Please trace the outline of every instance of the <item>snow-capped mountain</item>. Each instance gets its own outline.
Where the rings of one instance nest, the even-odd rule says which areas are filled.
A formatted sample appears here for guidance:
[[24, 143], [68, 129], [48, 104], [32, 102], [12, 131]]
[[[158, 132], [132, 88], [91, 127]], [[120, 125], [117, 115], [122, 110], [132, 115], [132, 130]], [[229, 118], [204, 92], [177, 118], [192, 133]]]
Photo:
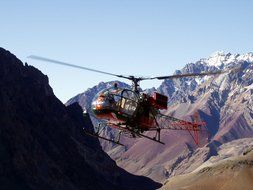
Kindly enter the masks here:
[[[249, 53], [242, 55], [238, 54], [234, 55], [230, 53], [226, 54], [220, 52], [216, 52], [206, 59], [201, 59], [195, 63], [188, 63], [181, 71], [177, 71], [177, 73], [184, 73], [203, 72], [214, 71], [220, 69], [226, 70], [230, 68], [239, 68], [238, 70], [211, 77], [195, 78], [187, 78], [171, 80], [165, 80], [159, 88], [159, 91], [169, 96], [171, 108], [176, 107], [175, 111], [178, 115], [187, 114], [182, 111], [187, 109], [188, 114], [196, 109], [200, 109], [203, 113], [202, 116], [207, 115], [203, 119], [207, 121], [210, 130], [215, 139], [225, 141], [229, 141], [230, 139], [239, 138], [248, 134], [249, 129], [251, 132], [252, 123], [253, 95], [252, 97], [253, 91], [253, 54]], [[238, 126], [244, 126], [242, 130]], [[237, 123], [236, 128], [232, 127]], [[227, 131], [230, 125], [231, 129]], [[233, 124], [230, 122], [236, 122]]]
[[[223, 70], [234, 68], [238, 69], [219, 75], [197, 78], [185, 78], [164, 80], [157, 90], [161, 93], [169, 96], [169, 108], [166, 114], [171, 114], [180, 118], [188, 118], [198, 111], [202, 120], [205, 121], [210, 132], [210, 144], [207, 148], [200, 150], [190, 145], [191, 139], [184, 135], [180, 135], [179, 132], [164, 131], [162, 134], [162, 139], [166, 144], [165, 146], [159, 145], [144, 139], [138, 139], [124, 149], [117, 147], [111, 147], [106, 149], [107, 153], [116, 160], [117, 164], [129, 171], [135, 174], [148, 176], [160, 182], [175, 174], [179, 174], [183, 171], [191, 172], [198, 166], [198, 159], [208, 160], [213, 153], [213, 145], [218, 146], [226, 142], [246, 137], [252, 137], [253, 131], [253, 53], [242, 54], [244, 55], [219, 52], [215, 52], [207, 58], [203, 58], [193, 63], [188, 63], [183, 69], [175, 71], [175, 74], [195, 73]], [[185, 162], [192, 159], [191, 167], [186, 167]], [[200, 155], [197, 160], [194, 155]], [[79, 99], [79, 104], [84, 105]]]
[[[172, 114], [177, 117], [181, 118], [192, 115], [197, 111], [199, 112], [201, 119], [207, 123], [207, 127], [210, 132], [210, 145], [219, 144], [246, 137], [253, 137], [253, 131], [253, 66], [252, 61], [253, 57], [251, 53], [243, 55], [238, 55], [215, 53], [207, 59], [202, 59], [194, 63], [189, 63], [181, 70], [175, 74], [214, 71], [220, 69], [227, 69], [233, 67], [238, 67], [241, 69], [236, 72], [231, 72], [211, 77], [195, 78], [186, 78], [171, 80], [165, 80], [157, 90], [169, 96], [169, 108], [166, 114]], [[214, 153], [208, 147], [200, 152], [192, 147], [186, 146], [189, 142], [185, 137], [173, 132], [167, 131], [163, 133], [162, 140], [166, 141], [166, 147], [156, 146], [142, 139], [138, 141], [123, 154], [115, 156], [117, 163], [129, 171], [139, 175], [141, 174], [149, 176], [158, 181], [162, 181], [167, 178], [175, 174], [179, 174], [184, 171], [192, 171], [198, 164], [198, 159], [193, 155], [198, 155], [200, 159], [206, 160]], [[193, 160], [190, 168], [184, 164], [191, 159]], [[178, 167], [179, 163], [183, 164], [183, 170]], [[137, 168], [138, 164], [144, 168]], [[144, 141], [146, 146], [144, 146], [149, 148], [143, 148]], [[134, 160], [134, 168], [131, 161]], [[155, 152], [150, 150], [156, 149]]]
[[221, 51], [217, 51], [210, 55], [210, 57], [206, 59], [202, 59], [200, 60], [202, 63], [207, 65], [210, 66], [220, 67], [229, 65], [235, 63], [241, 62], [242, 61], [253, 62], [253, 53], [247, 53], [242, 55], [238, 54], [234, 54], [228, 53], [227, 54]]
[[[228, 53], [226, 54], [223, 52], [219, 51], [214, 53], [208, 58], [203, 58], [198, 61], [194, 63], [188, 63], [182, 70], [178, 70], [173, 74], [181, 74], [192, 73], [207, 72], [221, 70], [225, 70], [231, 68], [243, 66], [247, 63], [249, 64], [253, 63], [253, 53], [249, 53], [241, 55]], [[179, 99], [182, 102], [193, 101], [192, 96], [191, 98], [191, 93], [195, 91], [197, 87], [198, 87], [205, 82], [214, 77], [206, 76], [205, 77], [189, 78], [185, 78], [170, 80], [165, 80], [158, 89], [158, 91], [166, 95], [170, 98], [169, 103], [170, 104], [178, 103]], [[247, 70], [247, 71], [242, 68], [243, 72], [247, 72], [247, 76], [253, 71]], [[221, 78], [225, 76], [224, 74]]]

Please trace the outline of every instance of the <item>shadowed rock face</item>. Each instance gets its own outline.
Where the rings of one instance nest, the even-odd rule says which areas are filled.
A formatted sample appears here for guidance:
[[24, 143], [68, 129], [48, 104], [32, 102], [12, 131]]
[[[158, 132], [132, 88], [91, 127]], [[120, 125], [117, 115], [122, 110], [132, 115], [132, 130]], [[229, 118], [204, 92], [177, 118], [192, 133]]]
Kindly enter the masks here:
[[148, 178], [131, 175], [116, 165], [102, 150], [97, 139], [83, 135], [82, 128], [86, 127], [93, 130], [89, 117], [83, 118], [82, 113], [82, 109], [76, 104], [66, 107], [55, 97], [52, 90], [48, 84], [48, 78], [35, 68], [27, 65], [23, 66], [22, 62], [9, 52], [0, 47], [0, 189], [88, 189], [153, 189], [158, 188], [160, 184], [154, 182]]

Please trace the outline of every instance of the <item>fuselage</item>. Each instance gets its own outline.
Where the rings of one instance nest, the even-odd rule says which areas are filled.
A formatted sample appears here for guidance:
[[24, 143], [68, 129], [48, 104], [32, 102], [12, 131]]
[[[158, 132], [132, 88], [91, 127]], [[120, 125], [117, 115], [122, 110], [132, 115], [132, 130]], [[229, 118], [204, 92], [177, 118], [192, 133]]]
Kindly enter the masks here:
[[120, 123], [125, 124], [132, 128], [137, 128], [143, 131], [147, 130], [150, 128], [154, 127], [155, 123], [154, 119], [159, 109], [167, 109], [167, 97], [159, 94], [159, 95], [163, 97], [163, 101], [161, 104], [161, 98], [157, 99], [157, 94], [159, 93], [154, 93], [156, 97], [152, 97], [144, 93], [137, 93], [129, 89], [126, 89], [111, 87], [100, 92], [95, 96], [92, 102], [92, 109], [97, 118], [107, 120], [111, 123], [113, 123], [116, 125]]
[[111, 87], [100, 92], [95, 96], [92, 102], [92, 109], [97, 118], [102, 119], [104, 119], [112, 121], [126, 121], [128, 118], [133, 116], [137, 108], [138, 104], [138, 98], [139, 100], [138, 94], [128, 89], [126, 89]]

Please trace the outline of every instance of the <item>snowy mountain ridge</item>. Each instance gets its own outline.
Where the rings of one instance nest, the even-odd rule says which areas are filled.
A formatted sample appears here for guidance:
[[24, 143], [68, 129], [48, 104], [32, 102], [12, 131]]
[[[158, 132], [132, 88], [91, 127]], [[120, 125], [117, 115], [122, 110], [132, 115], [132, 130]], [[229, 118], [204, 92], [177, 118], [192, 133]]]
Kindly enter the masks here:
[[[243, 55], [237, 54], [225, 53], [221, 51], [217, 51], [212, 54], [207, 58], [203, 58], [193, 63], [188, 63], [185, 67], [180, 70], [176, 70], [175, 74], [200, 73], [203, 72], [214, 72], [220, 70], [225, 70], [229, 68], [240, 68], [244, 71], [239, 73], [243, 74], [242, 78], [245, 78], [244, 76], [248, 76], [246, 78], [249, 78], [249, 75], [253, 74], [251, 68], [244, 70], [244, 67], [247, 67], [246, 63], [251, 65], [253, 62], [253, 52], [242, 54]], [[167, 95], [169, 98], [169, 104], [173, 104], [176, 100], [180, 100], [186, 102], [188, 98], [187, 97], [192, 93], [200, 86], [209, 80], [213, 80], [214, 78], [218, 78], [221, 80], [215, 80], [216, 84], [220, 86], [222, 81], [227, 80], [227, 73], [216, 76], [211, 76], [199, 77], [185, 78], [164, 80], [160, 86], [157, 90], [161, 93]]]
[[242, 61], [253, 62], [253, 53], [251, 52], [245, 54], [239, 55], [241, 54], [236, 54], [226, 53], [223, 51], [217, 51], [213, 53], [208, 57], [210, 58], [204, 58], [200, 59], [200, 61], [202, 64], [206, 64], [208, 66], [212, 66], [219, 67], [219, 69], [222, 65], [226, 66], [230, 65], [232, 63], [240, 62]]
[[[207, 160], [218, 152], [212, 146], [217, 144], [221, 144], [238, 139], [252, 137], [253, 131], [253, 54], [249, 53], [241, 55], [237, 54], [223, 53], [219, 52], [212, 55], [208, 58], [191, 63], [186, 64], [184, 68], [175, 72], [175, 74], [210, 72], [236, 67], [241, 68], [235, 72], [227, 72], [223, 74], [205, 77], [195, 77], [172, 79], [164, 80], [157, 91], [169, 97], [168, 110], [165, 114], [188, 120], [195, 112], [199, 112], [200, 120], [207, 122], [207, 128], [210, 133], [210, 145], [203, 149], [196, 149], [190, 145], [191, 139], [185, 135], [181, 135], [180, 132], [166, 131], [162, 132], [162, 139], [166, 145], [160, 146], [144, 139], [131, 139], [126, 142], [132, 142], [130, 145], [123, 149], [119, 147], [106, 144], [102, 144], [103, 149], [116, 161], [118, 165], [130, 172], [135, 174], [148, 176], [157, 181], [161, 182], [167, 178], [176, 175], [193, 171], [198, 167], [202, 160]], [[73, 99], [83, 106], [87, 103], [87, 97], [95, 97], [93, 93], [85, 93]], [[109, 130], [104, 134], [113, 135]]]

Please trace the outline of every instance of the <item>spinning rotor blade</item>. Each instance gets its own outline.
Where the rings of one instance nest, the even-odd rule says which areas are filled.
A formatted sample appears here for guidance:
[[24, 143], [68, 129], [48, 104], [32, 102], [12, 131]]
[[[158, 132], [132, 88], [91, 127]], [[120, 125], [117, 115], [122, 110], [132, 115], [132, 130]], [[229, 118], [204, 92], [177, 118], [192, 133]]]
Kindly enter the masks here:
[[164, 76], [152, 77], [141, 77], [131, 76], [119, 75], [112, 73], [107, 72], [94, 69], [81, 66], [68, 63], [55, 60], [47, 58], [34, 55], [29, 55], [28, 58], [42, 61], [47, 62], [53, 63], [55, 64], [67, 66], [84, 70], [86, 70], [99, 73], [113, 76], [130, 80], [136, 83], [143, 80], [151, 80], [156, 79], [160, 80], [167, 79], [174, 79], [188, 77], [193, 77], [217, 75], [225, 73], [231, 71], [236, 72], [236, 68], [235, 70], [234, 68], [222, 71], [222, 70], [212, 72], [198, 73], [194, 73], [175, 75]]
[[227, 72], [229, 71], [220, 71], [222, 70], [214, 72], [196, 73], [182, 74], [176, 75], [162, 76], [150, 78], [151, 79], [156, 79], [160, 80], [167, 79], [175, 79], [179, 78], [192, 77], [207, 76], [213, 75], [217, 75], [222, 74]]
[[98, 70], [85, 67], [72, 64], [68, 63], [55, 60], [47, 58], [34, 55], [30, 55], [29, 57], [28, 55], [28, 58], [42, 61], [47, 62], [53, 63], [55, 64], [67, 66], [80, 69], [85, 70], [86, 70], [99, 73], [109, 75], [128, 79], [129, 77], [121, 75], [119, 75], [103, 71]]

